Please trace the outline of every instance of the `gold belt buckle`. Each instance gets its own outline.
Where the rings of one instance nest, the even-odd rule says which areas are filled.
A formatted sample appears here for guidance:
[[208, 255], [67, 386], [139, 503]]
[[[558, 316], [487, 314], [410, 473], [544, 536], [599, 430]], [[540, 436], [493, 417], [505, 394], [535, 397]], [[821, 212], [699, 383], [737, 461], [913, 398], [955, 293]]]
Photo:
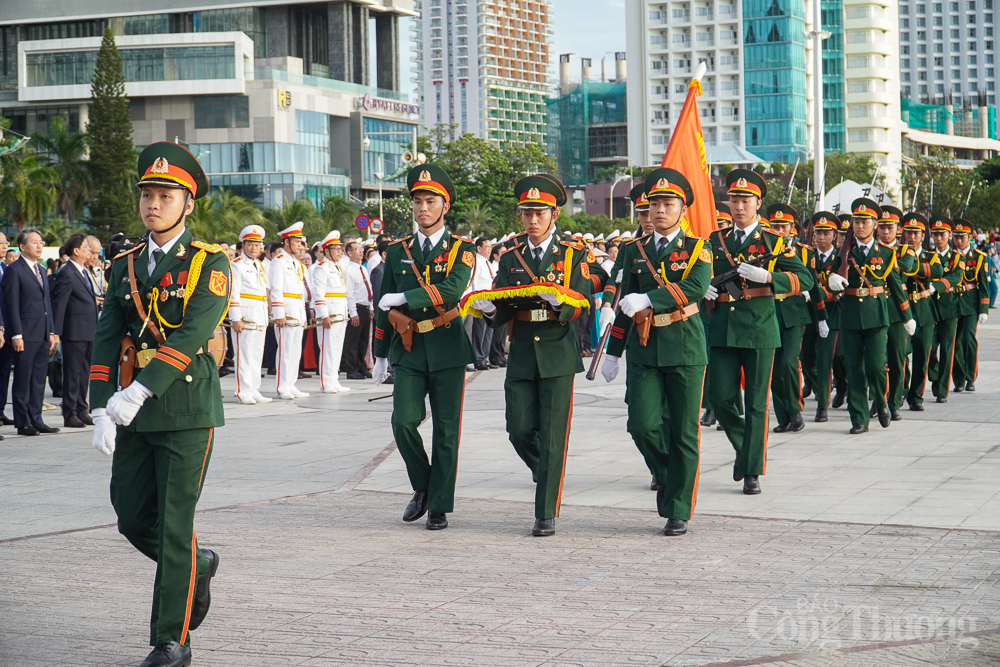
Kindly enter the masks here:
[[870, 295], [870, 293], [869, 288], [865, 287], [862, 287], [857, 289], [856, 294], [858, 297], [866, 297]]
[[531, 316], [531, 322], [543, 322], [548, 320], [547, 310], [543, 309], [534, 309], [530, 311]]
[[670, 313], [664, 313], [662, 314], [654, 315], [653, 320], [653, 326], [658, 327], [662, 327], [667, 326], [673, 323]]
[[427, 319], [429, 320], [424, 320], [417, 323], [417, 331], [420, 333], [427, 333], [431, 331], [435, 328], [432, 319]]
[[775, 300], [779, 301], [783, 301], [789, 295], [784, 293], [782, 294], [777, 294], [774, 296]]
[[146, 349], [144, 350], [137, 351], [137, 366], [140, 368], [144, 368], [150, 363], [158, 351], [154, 349]]

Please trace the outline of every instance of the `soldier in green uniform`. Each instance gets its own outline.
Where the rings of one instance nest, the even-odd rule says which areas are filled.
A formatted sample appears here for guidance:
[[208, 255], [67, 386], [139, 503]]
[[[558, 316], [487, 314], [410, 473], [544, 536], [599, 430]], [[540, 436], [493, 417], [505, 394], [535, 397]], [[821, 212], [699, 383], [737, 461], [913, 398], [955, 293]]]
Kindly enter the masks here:
[[[706, 373], [702, 395], [702, 406], [704, 413], [699, 421], [702, 426], [710, 427], [717, 424], [717, 420], [709, 402], [710, 385], [708, 374]], [[716, 229], [720, 230], [731, 228], [733, 224], [731, 211], [729, 205], [723, 202], [716, 202]], [[706, 332], [711, 322], [711, 311], [707, 306], [707, 301], [700, 300], [700, 315]], [[708, 345], [706, 336], [706, 356], [708, 353]], [[737, 404], [741, 406], [740, 400]]]
[[829, 289], [827, 285], [831, 269], [837, 257], [834, 241], [839, 225], [838, 217], [830, 212], [820, 211], [812, 216], [813, 233], [812, 238], [816, 245], [812, 268], [815, 274], [819, 295], [815, 301], [817, 311], [822, 310], [826, 317], [817, 321], [817, 337], [814, 342], [815, 376], [816, 380], [811, 385], [817, 401], [816, 422], [828, 422], [828, 410], [830, 403], [832, 375], [834, 355], [838, 340], [840, 307], [839, 300]]
[[[901, 417], [899, 410], [904, 400], [906, 363], [910, 345], [910, 338], [905, 329], [903, 313], [893, 302], [889, 308], [889, 327], [887, 333], [888, 405], [892, 421], [899, 421]], [[883, 245], [892, 248], [896, 255], [894, 272], [899, 276], [902, 288], [907, 295], [907, 302], [912, 304], [908, 298], [907, 278], [913, 274], [918, 262], [916, 252], [907, 245], [897, 243], [897, 229], [903, 214], [901, 210], [891, 205], [883, 205], [877, 228], [878, 241]], [[877, 414], [876, 400], [872, 400], [869, 413], [872, 418]]]
[[931, 281], [941, 279], [943, 272], [939, 254], [931, 250], [923, 250], [923, 242], [928, 220], [921, 214], [913, 211], [902, 216], [904, 241], [916, 254], [917, 262], [911, 273], [906, 275], [907, 294], [911, 304], [912, 315], [918, 324], [912, 339], [912, 362], [906, 366], [909, 379], [904, 383], [907, 387], [906, 400], [911, 411], [923, 411], [923, 395], [927, 379], [928, 365], [935, 338], [935, 326], [938, 319], [935, 302], [930, 298], [933, 293]]
[[[429, 511], [425, 527], [431, 531], [448, 528], [447, 513], [453, 512], [466, 366], [475, 362], [474, 350], [462, 324], [451, 322], [460, 317], [458, 304], [471, 278], [476, 252], [475, 245], [445, 230], [444, 219], [456, 197], [450, 176], [438, 166], [425, 163], [410, 170], [407, 180], [417, 232], [389, 245], [378, 304], [373, 345], [375, 385], [382, 384], [391, 362], [394, 376], [392, 427], [396, 444], [405, 463], [414, 495], [404, 511], [403, 520], [412, 523]], [[425, 399], [429, 397], [433, 423], [432, 456], [429, 460], [418, 428], [426, 416]]]
[[934, 293], [938, 319], [935, 329], [934, 348], [931, 352], [927, 376], [937, 403], [946, 403], [948, 395], [954, 358], [958, 318], [960, 313], [960, 303], [958, 289], [964, 276], [964, 257], [951, 247], [952, 221], [947, 216], [934, 215], [930, 222], [932, 240], [942, 268], [942, 277], [931, 283], [930, 289]]
[[104, 307], [96, 329], [90, 378], [90, 393], [95, 423], [94, 447], [113, 457], [110, 496], [118, 518], [118, 529], [132, 545], [156, 564], [149, 643], [154, 648], [141, 667], [182, 667], [191, 662], [190, 633], [203, 622], [210, 604], [209, 584], [220, 562], [214, 551], [199, 548], [194, 531], [194, 515], [212, 452], [216, 428], [225, 424], [217, 364], [206, 346], [229, 309], [230, 263], [221, 247], [195, 241], [184, 224], [194, 207], [194, 200], [208, 194], [209, 184], [198, 161], [184, 148], [166, 141], [147, 145], [138, 159], [141, 219], [148, 232], [144, 242], [113, 259]]
[[[846, 401], [848, 389], [847, 372], [847, 366], [843, 352], [843, 338], [838, 335], [834, 353], [833, 380], [834, 394], [831, 399], [830, 407], [835, 409], [843, 407]], [[842, 246], [851, 227], [851, 217], [850, 213], [838, 214], [840, 224], [837, 234], [835, 246], [837, 254]], [[837, 298], [841, 297], [838, 293]]]
[[[773, 430], [777, 433], [801, 431], [805, 425], [801, 413], [803, 409], [802, 383], [800, 369], [800, 358], [806, 326], [812, 324], [813, 318], [809, 302], [823, 304], [821, 291], [813, 279], [812, 287], [808, 291], [786, 294], [775, 294], [775, 306], [781, 340], [779, 350], [776, 354], [771, 380], [771, 390], [778, 425]], [[797, 237], [794, 232], [798, 216], [794, 208], [787, 204], [775, 203], [768, 208], [769, 227], [774, 231], [785, 236], [785, 252], [797, 257], [811, 273], [815, 264], [815, 252], [811, 247], [797, 243]], [[820, 309], [817, 316], [825, 320], [826, 316], [825, 309]]]
[[683, 217], [694, 196], [687, 179], [674, 169], [653, 169], [646, 179], [654, 232], [623, 248], [625, 270], [621, 286], [621, 311], [634, 322], [626, 340], [612, 339], [601, 372], [609, 383], [618, 373], [621, 354], [628, 349], [628, 384], [630, 392], [628, 430], [658, 482], [658, 511], [667, 521], [665, 535], [684, 535], [695, 504], [700, 456], [698, 415], [707, 358], [702, 320], [694, 315], [711, 281], [712, 263], [706, 241], [687, 235], [682, 229]]
[[879, 243], [875, 237], [876, 222], [881, 216], [881, 209], [873, 200], [859, 197], [852, 204], [853, 247], [847, 253], [847, 279], [837, 273], [841, 265], [840, 256], [827, 282], [834, 292], [842, 292], [840, 330], [848, 372], [848, 409], [852, 423], [851, 434], [867, 433], [870, 419], [866, 394], [870, 392], [876, 403], [879, 422], [884, 429], [892, 422], [887, 401], [888, 383], [886, 364], [886, 349], [889, 320], [890, 297], [902, 313], [906, 333], [912, 336], [916, 327], [909, 310], [909, 303], [903, 291], [898, 273], [894, 271], [896, 254], [893, 249]]
[[[520, 179], [514, 189], [526, 235], [525, 240], [501, 257], [493, 289], [524, 287], [526, 296], [519, 304], [503, 303], [495, 308], [493, 327], [509, 326], [510, 346], [505, 384], [507, 432], [516, 452], [531, 470], [536, 481], [534, 536], [554, 535], [560, 505], [572, 410], [574, 375], [584, 370], [573, 323], [585, 313], [592, 290], [586, 247], [571, 241], [560, 241], [556, 221], [567, 197], [565, 188], [555, 176], [538, 174]], [[575, 305], [559, 299], [554, 288], [544, 289], [544, 283], [559, 285], [575, 294]], [[488, 315], [492, 304], [478, 301], [472, 306]]]
[[[712, 232], [710, 242], [715, 276], [737, 268], [740, 297], [734, 300], [727, 291], [709, 287], [705, 298], [715, 303], [708, 332], [709, 355], [710, 401], [737, 455], [734, 465], [734, 481], [744, 481], [743, 491], [747, 494], [760, 494], [759, 475], [765, 474], [769, 387], [775, 350], [780, 344], [780, 335], [775, 314], [774, 294], [798, 293], [813, 287], [812, 275], [797, 256], [784, 254], [784, 237], [759, 225], [757, 218], [762, 199], [768, 189], [762, 177], [752, 170], [735, 169], [726, 176], [734, 228]], [[736, 406], [742, 374], [745, 384], [744, 402], [746, 419], [740, 416]], [[763, 266], [755, 266], [749, 262], [771, 254], [778, 255]]]
[[953, 239], [953, 245], [956, 251], [963, 256], [961, 263], [965, 267], [961, 282], [956, 287], [959, 297], [959, 315], [957, 323], [953, 376], [955, 392], [974, 391], [978, 367], [978, 354], [977, 327], [988, 320], [989, 300], [988, 268], [985, 264], [990, 261], [986, 254], [970, 246], [971, 222], [960, 218], [955, 220]]

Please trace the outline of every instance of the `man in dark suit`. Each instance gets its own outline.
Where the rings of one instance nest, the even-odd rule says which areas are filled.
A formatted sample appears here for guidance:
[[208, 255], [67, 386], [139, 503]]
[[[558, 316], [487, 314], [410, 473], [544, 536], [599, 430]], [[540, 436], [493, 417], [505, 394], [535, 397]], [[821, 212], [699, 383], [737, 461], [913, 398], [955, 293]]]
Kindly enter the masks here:
[[[7, 426], [14, 424], [13, 420], [6, 416], [5, 412], [8, 400], [11, 372], [13, 368], [13, 349], [11, 345], [0, 342], [0, 424]], [[6, 259], [12, 252], [16, 260], [16, 250], [9, 248], [9, 243], [5, 235], [0, 232], [0, 252], [4, 252], [4, 261], [0, 262], [0, 282], [9, 264]], [[6, 318], [2, 290], [0, 290], [0, 341], [3, 341], [3, 330], [2, 323]]]
[[61, 338], [63, 359], [62, 410], [65, 427], [82, 428], [86, 425], [93, 425], [87, 402], [87, 392], [94, 336], [99, 312], [95, 296], [93, 283], [85, 269], [91, 260], [91, 249], [84, 234], [70, 235], [59, 253], [70, 258], [55, 276], [52, 293], [54, 331]]
[[14, 354], [14, 378], [12, 387], [15, 425], [19, 435], [37, 435], [41, 433], [54, 433], [60, 430], [45, 425], [41, 418], [42, 406], [49, 355], [58, 346], [59, 338], [54, 332], [52, 312], [48, 281], [45, 270], [40, 262], [44, 245], [40, 231], [29, 227], [17, 235], [16, 242], [20, 250], [20, 258], [7, 267], [2, 283], [6, 320], [6, 333], [10, 338]]

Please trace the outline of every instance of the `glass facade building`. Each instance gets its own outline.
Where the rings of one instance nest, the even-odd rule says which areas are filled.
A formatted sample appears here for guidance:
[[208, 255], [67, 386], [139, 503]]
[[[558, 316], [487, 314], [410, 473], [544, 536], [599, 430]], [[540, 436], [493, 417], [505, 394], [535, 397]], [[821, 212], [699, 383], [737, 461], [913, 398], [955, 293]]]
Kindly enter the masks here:
[[[232, 45], [158, 48], [124, 48], [119, 51], [123, 61], [126, 82], [174, 81], [235, 78], [235, 50]], [[97, 53], [96, 49], [83, 51], [29, 53], [26, 57], [27, 87], [89, 84], [92, 80]]]
[[821, 5], [822, 29], [830, 33], [830, 37], [823, 41], [822, 72], [823, 80], [822, 85], [823, 95], [824, 145], [826, 152], [842, 152], [846, 150], [845, 100], [843, 0], [822, 0]]
[[[380, 169], [378, 156], [382, 156], [382, 169], [385, 175], [394, 173], [402, 164], [401, 156], [412, 145], [413, 125], [367, 117], [363, 119], [363, 133], [370, 138], [370, 146], [363, 149], [362, 169], [365, 183], [377, 184], [377, 179], [372, 175]], [[406, 187], [406, 176], [405, 171], [400, 177], [383, 181], [383, 186]]]

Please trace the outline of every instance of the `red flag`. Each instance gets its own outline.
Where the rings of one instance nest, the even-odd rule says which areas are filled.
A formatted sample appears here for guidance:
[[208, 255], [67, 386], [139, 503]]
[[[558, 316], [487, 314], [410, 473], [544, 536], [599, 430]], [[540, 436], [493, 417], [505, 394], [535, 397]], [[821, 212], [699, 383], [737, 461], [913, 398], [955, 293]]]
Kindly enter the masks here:
[[663, 159], [661, 167], [672, 168], [686, 176], [693, 190], [694, 202], [688, 209], [683, 227], [686, 233], [703, 238], [708, 238], [709, 234], [716, 229], [716, 215], [713, 189], [708, 168], [701, 125], [696, 100], [702, 93], [700, 82], [694, 78], [689, 85], [689, 91], [684, 105], [675, 124], [669, 145]]

